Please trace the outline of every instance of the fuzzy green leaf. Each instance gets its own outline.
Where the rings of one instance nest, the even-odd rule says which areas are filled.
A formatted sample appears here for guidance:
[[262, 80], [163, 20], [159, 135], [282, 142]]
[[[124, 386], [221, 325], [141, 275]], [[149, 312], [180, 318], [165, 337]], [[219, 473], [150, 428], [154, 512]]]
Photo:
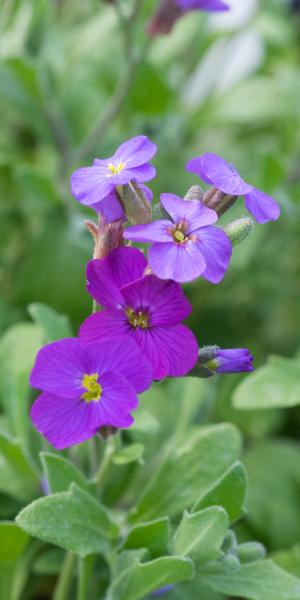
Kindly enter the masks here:
[[102, 553], [109, 549], [111, 540], [118, 536], [118, 528], [101, 504], [87, 493], [74, 484], [72, 484], [69, 491], [56, 494], [35, 501], [20, 512], [16, 520], [19, 526], [32, 536], [36, 537], [42, 541], [51, 543], [76, 553], [83, 557], [93, 553]]
[[45, 452], [41, 452], [40, 455], [45, 475], [48, 481], [51, 493], [55, 493], [67, 491], [72, 483], [76, 483], [80, 487], [89, 492], [89, 485], [88, 483], [80, 471], [68, 460], [62, 456]]
[[188, 556], [193, 559], [196, 565], [199, 566], [216, 559], [220, 557], [222, 553], [220, 549], [227, 529], [229, 525], [228, 517], [225, 511], [220, 507], [214, 506], [192, 514], [185, 512], [174, 537], [174, 554], [181, 556]]
[[133, 526], [129, 532], [124, 544], [124, 549], [130, 549], [147, 548], [147, 549], [153, 558], [168, 554], [168, 547], [170, 532], [170, 522], [167, 516], [150, 522], [143, 523]]
[[16, 523], [8, 521], [2, 521], [0, 524], [0, 565], [2, 566], [13, 563], [18, 560], [25, 548], [29, 538], [26, 532], [21, 530]]

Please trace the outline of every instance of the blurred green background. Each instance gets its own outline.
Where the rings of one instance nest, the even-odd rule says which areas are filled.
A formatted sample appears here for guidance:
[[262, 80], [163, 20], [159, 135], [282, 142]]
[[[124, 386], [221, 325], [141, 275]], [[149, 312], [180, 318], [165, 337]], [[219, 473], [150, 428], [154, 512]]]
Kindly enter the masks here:
[[[237, 8], [230, 13], [213, 17], [193, 13], [180, 21], [170, 36], [154, 40], [117, 115], [94, 145], [78, 159], [78, 150], [111, 100], [116, 83], [126, 70], [121, 31], [112, 5], [94, 0], [2, 0], [0, 12], [0, 249], [0, 333], [19, 320], [29, 320], [27, 306], [34, 302], [44, 303], [70, 316], [75, 331], [91, 309], [91, 301], [85, 291], [85, 265], [92, 253], [92, 242], [82, 220], [94, 214], [79, 205], [69, 193], [69, 176], [75, 168], [90, 164], [93, 158], [109, 156], [122, 141], [141, 133], [148, 135], [159, 147], [156, 157], [157, 177], [150, 185], [157, 201], [161, 192], [184, 194], [189, 186], [197, 182], [184, 168], [187, 160], [204, 152], [215, 152], [234, 162], [246, 180], [274, 196], [282, 206], [280, 221], [258, 226], [247, 242], [237, 248], [225, 280], [217, 287], [200, 280], [185, 288], [194, 308], [190, 322], [201, 344], [216, 343], [224, 347], [249, 347], [254, 355], [256, 367], [263, 364], [270, 353], [292, 357], [299, 349], [300, 236], [300, 20], [295, 3], [276, 0], [231, 2]], [[241, 528], [241, 535], [259, 538], [271, 550], [286, 548], [298, 542], [300, 534], [300, 491], [299, 448], [296, 442], [267, 439], [272, 435], [284, 438], [299, 438], [300, 409], [239, 412], [231, 407], [232, 393], [240, 377], [230, 377], [211, 383], [211, 396], [215, 394], [216, 402], [207, 412], [207, 420], [231, 420], [239, 425], [246, 437], [247, 448], [245, 462], [250, 474], [250, 519]], [[157, 2], [146, 0], [136, 33], [136, 47], [140, 48], [145, 41], [144, 24]], [[225, 218], [224, 223], [245, 213], [242, 198]], [[293, 570], [300, 574], [299, 550]], [[269, 497], [275, 500], [270, 510]]]

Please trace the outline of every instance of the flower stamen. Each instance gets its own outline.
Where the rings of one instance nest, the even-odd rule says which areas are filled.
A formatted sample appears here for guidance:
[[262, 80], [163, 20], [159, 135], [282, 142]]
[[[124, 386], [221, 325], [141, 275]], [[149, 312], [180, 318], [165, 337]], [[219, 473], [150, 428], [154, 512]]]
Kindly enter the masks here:
[[81, 397], [86, 403], [94, 402], [98, 402], [100, 400], [102, 393], [102, 388], [98, 381], [98, 374], [96, 373], [94, 374], [85, 374], [82, 379], [82, 385], [87, 391], [82, 394]]
[[130, 307], [126, 309], [126, 316], [127, 314], [129, 324], [136, 329], [136, 328], [140, 327], [142, 329], [147, 329], [149, 326], [149, 316], [146, 312], [141, 310], [137, 311], [135, 311], [131, 308]]
[[118, 175], [124, 169], [125, 165], [125, 163], [121, 162], [116, 166], [111, 163], [107, 167], [110, 172], [111, 173], [107, 176]]

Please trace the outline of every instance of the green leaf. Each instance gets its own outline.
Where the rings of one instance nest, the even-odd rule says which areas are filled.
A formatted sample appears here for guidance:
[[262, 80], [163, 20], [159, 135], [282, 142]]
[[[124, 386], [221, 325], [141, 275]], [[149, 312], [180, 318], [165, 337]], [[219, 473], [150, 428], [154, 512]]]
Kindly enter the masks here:
[[1, 568], [3, 565], [10, 564], [16, 562], [23, 552], [29, 539], [27, 533], [21, 530], [16, 523], [8, 521], [2, 521], [0, 524], [0, 537], [1, 541], [0, 548], [0, 562]]
[[64, 559], [65, 554], [64, 551], [57, 548], [52, 548], [46, 550], [39, 555], [36, 559], [33, 565], [33, 572], [38, 575], [55, 575], [60, 573]]
[[135, 84], [132, 88], [131, 93], [131, 105], [135, 111], [148, 114], [159, 114], [165, 111], [172, 97], [171, 90], [167, 86], [164, 80], [160, 75], [150, 64], [144, 63], [137, 73]]
[[41, 452], [40, 455], [45, 475], [48, 481], [51, 493], [55, 493], [67, 491], [72, 483], [76, 483], [80, 487], [89, 492], [90, 487], [83, 475], [69, 460], [62, 456], [45, 452]]
[[244, 506], [247, 484], [247, 477], [245, 469], [241, 463], [238, 461], [232, 465], [208, 492], [198, 499], [193, 508], [193, 511], [197, 511], [204, 508], [214, 505], [222, 506], [226, 511], [231, 522], [236, 521], [244, 513]]
[[28, 401], [29, 387], [28, 378], [34, 362], [36, 354], [42, 343], [42, 332], [40, 327], [36, 325], [28, 323], [20, 323], [8, 329], [0, 340], [0, 392], [5, 412], [8, 418], [10, 428], [15, 436], [26, 443], [27, 441], [29, 422], [28, 409]]
[[300, 451], [298, 443], [279, 439], [258, 443], [249, 448], [244, 457], [245, 466], [249, 475], [250, 484], [247, 496], [247, 509], [246, 522], [253, 529], [261, 541], [274, 550], [288, 547], [300, 540], [299, 492], [300, 486]]
[[42, 327], [44, 333], [45, 343], [51, 342], [63, 338], [72, 336], [72, 331], [69, 319], [66, 315], [60, 315], [54, 310], [46, 305], [38, 303], [29, 304], [28, 310], [30, 315], [34, 321]]
[[200, 580], [208, 584], [214, 589], [230, 596], [236, 596], [252, 600], [299, 600], [300, 596], [300, 580], [281, 569], [270, 560], [263, 560], [247, 564], [241, 566], [239, 570], [228, 573], [224, 571], [218, 572], [220, 569], [220, 564], [211, 565], [202, 570]]
[[111, 540], [115, 539], [118, 534], [118, 528], [109, 515], [99, 502], [74, 484], [72, 484], [69, 491], [56, 494], [37, 500], [22, 510], [16, 518], [18, 525], [28, 533], [44, 542], [49, 542], [76, 553], [83, 557], [93, 553], [102, 553], [109, 549]]
[[114, 454], [113, 459], [113, 463], [117, 465], [124, 465], [130, 463], [135, 462], [140, 460], [144, 452], [144, 445], [139, 443], [135, 443], [123, 448], [119, 451]]
[[10, 495], [18, 500], [27, 501], [31, 499], [37, 493], [39, 486], [39, 481], [31, 462], [22, 449], [21, 444], [17, 441], [10, 438], [0, 431], [0, 491]]
[[300, 578], [300, 543], [298, 543], [287, 549], [280, 550], [272, 554], [272, 558], [275, 563], [282, 568], [295, 575]]
[[143, 491], [131, 518], [134, 521], [145, 521], [163, 516], [167, 514], [171, 517], [179, 515], [184, 509], [189, 508], [216, 483], [227, 468], [238, 458], [240, 451], [240, 437], [236, 428], [229, 423], [205, 427], [201, 427], [191, 433], [185, 443], [181, 446], [171, 447]]
[[168, 517], [164, 517], [150, 522], [134, 525], [131, 530], [130, 530], [124, 543], [124, 549], [130, 549], [147, 548], [147, 549], [153, 558], [168, 554], [168, 548], [170, 532], [170, 522]]
[[205, 564], [222, 556], [221, 547], [227, 529], [229, 525], [228, 517], [225, 511], [220, 507], [214, 506], [192, 514], [185, 512], [174, 537], [174, 554], [181, 556], [188, 556], [194, 560], [197, 567]]
[[141, 563], [139, 558], [132, 559], [129, 554], [129, 559], [126, 563], [127, 568], [121, 571], [119, 575], [113, 582], [107, 593], [106, 600], [138, 600], [143, 598], [153, 591], [166, 585], [175, 583], [191, 579], [194, 573], [193, 562], [189, 559], [174, 557], [162, 557], [146, 563]]
[[233, 396], [233, 403], [236, 408], [243, 409], [260, 409], [295, 406], [300, 404], [300, 391], [299, 387], [300, 369], [299, 363], [295, 360], [278, 357], [270, 357], [268, 364], [258, 369], [246, 377], [237, 387]]

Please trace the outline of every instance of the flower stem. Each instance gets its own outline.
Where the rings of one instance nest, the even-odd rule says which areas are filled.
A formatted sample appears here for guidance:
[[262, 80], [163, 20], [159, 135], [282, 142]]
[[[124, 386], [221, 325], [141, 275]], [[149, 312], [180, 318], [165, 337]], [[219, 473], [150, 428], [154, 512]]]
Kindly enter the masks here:
[[94, 561], [94, 556], [89, 556], [83, 559], [78, 557], [78, 584], [76, 600], [87, 600], [89, 588], [90, 578], [92, 572]]
[[117, 442], [115, 438], [119, 435], [115, 434], [114, 436], [109, 437], [105, 443], [105, 448], [101, 463], [100, 464], [95, 476], [94, 481], [96, 485], [97, 491], [100, 492], [101, 486], [110, 468], [112, 460], [113, 455], [115, 451]]
[[65, 557], [65, 559], [56, 587], [53, 597], [53, 600], [67, 600], [69, 596], [70, 587], [76, 558], [75, 554], [71, 552], [68, 552]]

